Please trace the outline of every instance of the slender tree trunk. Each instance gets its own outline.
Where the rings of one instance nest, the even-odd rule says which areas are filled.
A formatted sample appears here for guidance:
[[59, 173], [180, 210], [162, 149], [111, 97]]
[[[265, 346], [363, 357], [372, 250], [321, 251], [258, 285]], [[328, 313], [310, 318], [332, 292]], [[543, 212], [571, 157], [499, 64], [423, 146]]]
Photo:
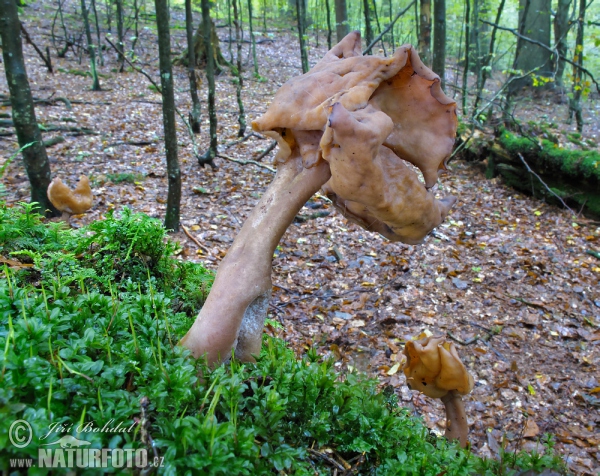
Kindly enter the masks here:
[[431, 65], [431, 53], [430, 49], [431, 41], [431, 0], [420, 0], [420, 24], [419, 47], [419, 55], [424, 63], [427, 65]]
[[263, 8], [263, 29], [265, 36], [267, 33], [267, 1], [265, 0], [263, 0], [262, 4]]
[[502, 14], [506, 1], [507, 0], [501, 0], [500, 4], [498, 8], [493, 28], [492, 29], [488, 52], [482, 62], [481, 72], [482, 76], [473, 107], [474, 114], [476, 112], [487, 80], [490, 76], [493, 68], [493, 61], [496, 37]]
[[442, 89], [445, 87], [445, 74], [446, 52], [446, 0], [434, 0], [434, 21], [433, 30], [434, 34], [433, 49], [433, 55], [432, 68], [434, 72], [440, 76]]
[[168, 186], [167, 206], [165, 218], [165, 227], [176, 232], [179, 231], [180, 221], [181, 177], [177, 153], [177, 138], [175, 118], [175, 109], [174, 90], [171, 57], [171, 50], [169, 24], [169, 15], [167, 0], [155, 0], [156, 20], [157, 26], [159, 53], [159, 64], [162, 90], [164, 137], [167, 166]]
[[242, 99], [243, 78], [242, 53], [242, 43], [240, 22], [237, 5], [238, 0], [233, 0], [234, 19], [236, 38], [236, 46], [237, 50], [236, 61], [236, 75], [237, 79], [236, 88], [236, 97], [238, 105], [239, 114], [238, 115], [238, 120], [239, 126], [238, 137], [243, 137], [247, 127], [244, 107]]
[[256, 54], [256, 44], [255, 37], [253, 31], [253, 17], [252, 0], [248, 0], [248, 9], [249, 27], [252, 51], [253, 60], [254, 66], [254, 75], [256, 78], [260, 78], [259, 70], [258, 65]]
[[373, 32], [371, 22], [371, 18], [369, 0], [363, 0], [363, 10], [365, 22], [365, 36], [366, 44], [369, 45], [373, 42]]
[[[395, 49], [395, 43], [394, 32], [395, 24], [390, 30], [390, 43], [392, 51], [392, 53]], [[389, 10], [389, 18], [392, 19], [393, 17], [393, 4], [392, 0], [388, 0]]]
[[232, 42], [233, 37], [232, 30], [232, 24], [233, 26], [231, 15], [232, 0], [227, 0], [228, 16], [228, 26], [229, 40], [228, 44], [229, 60], [231, 64], [234, 64], [233, 54], [232, 47]]
[[186, 20], [187, 47], [188, 59], [188, 73], [192, 103], [192, 109], [189, 114], [190, 127], [194, 133], [200, 133], [200, 121], [201, 107], [197, 90], [197, 83], [195, 69], [196, 62], [195, 57], [195, 52], [193, 36], [194, 31], [193, 26], [193, 15], [192, 11], [191, 0], [185, 0]]
[[139, 12], [140, 8], [139, 3], [140, 0], [134, 0], [134, 36], [131, 43], [131, 52], [130, 54], [133, 59], [135, 56], [135, 49], [139, 36]]
[[90, 58], [90, 67], [93, 81], [92, 90], [95, 91], [100, 91], [101, 89], [97, 72], [96, 67], [96, 63], [95, 46], [92, 40], [91, 31], [89, 21], [88, 11], [85, 2], [85, 0], [81, 0], [82, 15], [84, 21], [84, 25], [88, 47], [88, 51]]
[[198, 159], [201, 166], [208, 164], [214, 167], [213, 160], [217, 153], [218, 140], [217, 137], [217, 119], [215, 105], [215, 61], [213, 48], [213, 44], [211, 40], [211, 31], [210, 4], [209, 0], [201, 0], [204, 41], [206, 52], [206, 75], [208, 86], [208, 108], [210, 128], [210, 143], [209, 148], [205, 154]]
[[296, 4], [297, 24], [299, 36], [301, 58], [302, 68], [303, 73], [307, 73], [309, 69], [306, 46], [305, 39], [305, 29], [304, 24], [305, 20], [304, 9], [304, 0], [296, 0]]
[[106, 12], [107, 28], [108, 32], [112, 32], [112, 11], [111, 0], [105, 0], [105, 8]]
[[0, 37], [2, 41], [2, 50], [5, 72], [9, 90], [12, 109], [12, 117], [19, 145], [22, 150], [23, 161], [31, 186], [31, 201], [39, 203], [42, 210], [48, 210], [48, 215], [58, 216], [59, 212], [53, 207], [47, 197], [47, 189], [51, 179], [51, 172], [46, 150], [43, 144], [41, 133], [37, 124], [32, 95], [27, 76], [23, 54], [18, 8], [14, 0], [0, 0]]
[[469, 65], [470, 51], [470, 0], [465, 0], [466, 3], [465, 14], [465, 61], [463, 73], [462, 84], [462, 105], [463, 115], [467, 115], [467, 102], [468, 80]]
[[569, 21], [569, 7], [572, 0], [558, 0], [558, 6], [554, 20], [554, 34], [557, 52], [558, 52], [559, 56], [556, 60], [556, 73], [555, 80], [558, 87], [563, 89], [564, 85], [563, 78], [566, 62], [561, 58], [566, 56], [568, 47], [567, 42], [567, 36], [570, 28]]
[[570, 108], [569, 115], [571, 119], [574, 113], [576, 121], [578, 133], [582, 133], [584, 124], [582, 112], [582, 108], [581, 99], [584, 87], [583, 80], [583, 75], [580, 68], [583, 66], [583, 58], [584, 54], [583, 50], [584, 44], [584, 25], [586, 10], [586, 0], [579, 0], [579, 13], [577, 23], [577, 33], [575, 49], [574, 61], [579, 67], [573, 67], [573, 96], [570, 102]]
[[331, 17], [330, 0], [325, 0], [326, 13], [327, 25], [327, 39], [328, 49], [332, 49], [332, 36]]
[[104, 66], [104, 62], [102, 50], [101, 45], [100, 31], [98, 15], [97, 13], [96, 2], [95, 0], [90, 0], [94, 15], [94, 17], [96, 32], [98, 48], [98, 52], [100, 64], [102, 66]]
[[118, 58], [119, 68], [119, 72], [123, 72], [125, 63], [124, 58], [124, 19], [123, 4], [123, 0], [115, 0], [116, 5], [117, 17], [118, 46], [119, 50]]
[[346, 0], [335, 0], [336, 27], [337, 42], [340, 42], [349, 32], [348, 17], [347, 8], [347, 4]]
[[[373, 11], [378, 31], [378, 35], [380, 35], [382, 30], [381, 31], [381, 27], [377, 10], [377, 6], [375, 0], [373, 0]], [[384, 55], [385, 56], [387, 57], [387, 54], [385, 44], [385, 43], [382, 36], [381, 41], [381, 43]]]

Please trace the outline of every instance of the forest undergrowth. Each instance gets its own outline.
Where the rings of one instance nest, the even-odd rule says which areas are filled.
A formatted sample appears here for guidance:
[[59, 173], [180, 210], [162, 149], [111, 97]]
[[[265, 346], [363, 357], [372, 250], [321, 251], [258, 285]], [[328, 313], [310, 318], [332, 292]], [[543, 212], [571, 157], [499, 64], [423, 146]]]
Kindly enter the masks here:
[[[483, 456], [496, 456], [502, 447], [534, 449], [545, 432], [553, 433], [571, 471], [580, 474], [596, 474], [600, 465], [598, 418], [600, 385], [598, 374], [600, 331], [600, 227], [595, 221], [527, 197], [505, 186], [499, 179], [486, 180], [479, 166], [456, 160], [441, 181], [440, 190], [460, 198], [445, 223], [419, 247], [390, 243], [347, 222], [320, 196], [311, 199], [279, 244], [274, 261], [274, 290], [269, 317], [283, 326], [269, 331], [286, 340], [299, 356], [313, 350], [334, 360], [333, 368], [343, 373], [356, 369], [377, 377], [381, 386], [391, 386], [404, 406], [420, 416], [434, 432], [443, 433], [443, 410], [439, 403], [407, 389], [400, 366], [404, 341], [426, 330], [452, 338], [477, 382], [474, 391], [465, 399], [474, 451]], [[91, 212], [72, 221], [79, 227], [126, 207], [162, 219], [167, 198], [160, 97], [143, 76], [133, 71], [113, 72], [116, 55], [106, 50], [100, 92], [91, 92], [86, 62], [69, 53], [65, 59], [54, 59], [56, 74], [48, 74], [31, 48], [24, 48], [33, 96], [48, 101], [39, 103], [36, 109], [40, 123], [79, 127], [80, 131], [45, 132], [44, 140], [60, 134], [66, 139], [48, 149], [53, 172], [72, 185], [81, 173], [91, 176], [95, 202]], [[178, 259], [199, 262], [214, 271], [247, 216], [274, 175], [268, 170], [217, 158], [218, 170], [198, 167], [185, 126], [177, 124], [183, 184], [182, 223], [188, 231], [172, 235], [179, 242]], [[251, 56], [244, 44], [244, 59], [250, 61], [243, 96], [249, 120], [264, 112], [278, 86], [301, 72], [294, 31], [273, 31], [257, 45], [261, 80], [251, 76]], [[253, 135], [237, 144], [237, 109], [233, 80], [226, 72], [217, 78], [217, 110], [222, 154], [238, 160], [256, 159], [271, 142]], [[557, 123], [566, 144], [575, 127], [561, 124], [567, 108], [545, 93], [538, 99], [529, 97], [517, 104], [516, 117]], [[29, 198], [28, 181], [18, 160], [13, 160], [3, 172], [4, 198], [11, 205]], [[155, 37], [151, 27], [141, 33], [137, 48], [138, 63], [157, 79]], [[51, 21], [42, 14], [44, 2], [25, 8], [23, 19], [33, 37], [43, 42]], [[175, 68], [177, 106], [187, 113], [190, 105], [186, 70]], [[583, 138], [597, 140], [597, 98], [584, 105], [588, 124]], [[18, 149], [15, 136], [0, 136], [3, 165]], [[208, 145], [206, 105], [203, 101], [203, 132], [196, 137], [200, 151]], [[185, 45], [184, 30], [173, 30], [173, 52], [180, 52]], [[323, 46], [316, 48], [312, 39], [309, 59], [312, 65], [324, 52]], [[172, 23], [182, 24], [183, 12], [175, 12]], [[6, 90], [1, 64], [0, 85]], [[220, 43], [227, 58], [227, 42]]]

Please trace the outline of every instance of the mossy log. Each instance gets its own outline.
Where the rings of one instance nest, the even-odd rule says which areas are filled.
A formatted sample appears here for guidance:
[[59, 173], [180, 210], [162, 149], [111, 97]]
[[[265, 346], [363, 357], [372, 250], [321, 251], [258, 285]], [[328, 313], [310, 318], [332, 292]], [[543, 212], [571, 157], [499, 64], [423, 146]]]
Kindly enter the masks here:
[[506, 184], [521, 192], [541, 198], [550, 203], [560, 204], [558, 196], [576, 211], [582, 210], [586, 214], [600, 219], [600, 154], [596, 151], [568, 150], [549, 140], [520, 136], [501, 128], [493, 141], [476, 140], [472, 145], [468, 146], [464, 155], [469, 159], [485, 160], [487, 164], [486, 169], [486, 178], [501, 176]]
[[[204, 34], [201, 22], [194, 34], [193, 38], [195, 53], [196, 67], [204, 69], [206, 65], [206, 49], [204, 39]], [[215, 65], [217, 74], [221, 72], [222, 67], [231, 67], [230, 63], [225, 59], [221, 51], [220, 46], [219, 39], [216, 32], [216, 28], [213, 20], [211, 18], [211, 40]], [[188, 59], [187, 48], [173, 60], [173, 64], [188, 66]]]

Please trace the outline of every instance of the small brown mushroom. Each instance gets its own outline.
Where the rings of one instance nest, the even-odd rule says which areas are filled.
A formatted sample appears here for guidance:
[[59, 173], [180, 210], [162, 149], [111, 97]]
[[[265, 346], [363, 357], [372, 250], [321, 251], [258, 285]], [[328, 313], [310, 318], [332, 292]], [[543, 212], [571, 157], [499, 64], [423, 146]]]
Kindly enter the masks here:
[[473, 388], [474, 383], [472, 377], [467, 371], [460, 359], [453, 343], [446, 342], [444, 337], [434, 337], [430, 336], [416, 341], [410, 341], [406, 343], [404, 351], [407, 359], [403, 369], [407, 379], [407, 383], [411, 389], [417, 390], [432, 398], [440, 398], [445, 406], [446, 418], [446, 431], [445, 436], [450, 440], [458, 440], [462, 447], [466, 447], [468, 440], [468, 424], [461, 396], [469, 393]]
[[[245, 223], [219, 268], [211, 292], [196, 321], [181, 342], [197, 357], [205, 355], [211, 365], [230, 357], [232, 348], [240, 360], [251, 360], [260, 350], [263, 325], [271, 292], [271, 262], [275, 248], [296, 214], [308, 199], [322, 187], [345, 216], [367, 229], [380, 233], [391, 240], [417, 243], [444, 219], [455, 200], [451, 197], [439, 201], [426, 189], [435, 183], [438, 169], [450, 154], [456, 130], [456, 104], [441, 92], [438, 77], [421, 63], [411, 46], [401, 47], [392, 57], [361, 56], [360, 33], [352, 32], [334, 47], [306, 74], [291, 79], [281, 87], [265, 114], [252, 122], [253, 129], [277, 140], [280, 149], [275, 159], [277, 170], [275, 178]], [[420, 183], [417, 176], [403, 161], [411, 161], [422, 171], [426, 184]]]

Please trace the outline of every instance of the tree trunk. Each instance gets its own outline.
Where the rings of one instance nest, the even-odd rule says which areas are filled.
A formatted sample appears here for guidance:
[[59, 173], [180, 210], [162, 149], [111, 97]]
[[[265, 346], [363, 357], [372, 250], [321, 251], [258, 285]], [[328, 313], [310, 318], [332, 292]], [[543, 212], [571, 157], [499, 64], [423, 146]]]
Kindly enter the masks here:
[[304, 4], [304, 0], [296, 0], [296, 5], [297, 25], [299, 36], [302, 69], [303, 73], [307, 73], [309, 69], [306, 46], [305, 37], [305, 25]]
[[123, 0], [115, 0], [116, 4], [117, 18], [118, 45], [119, 51], [118, 58], [119, 68], [119, 72], [123, 72], [125, 63], [124, 58], [124, 19], [123, 4]]
[[31, 186], [31, 201], [39, 203], [42, 210], [48, 210], [48, 216], [56, 216], [60, 214], [53, 206], [47, 198], [47, 189], [51, 180], [51, 172], [46, 150], [43, 145], [41, 133], [37, 124], [32, 96], [25, 67], [17, 5], [13, 0], [0, 0], [0, 34], [5, 73], [9, 89], [12, 109], [12, 117], [19, 145], [22, 150], [23, 161]]
[[347, 4], [346, 0], [335, 0], [336, 27], [337, 42], [340, 42], [349, 32], [348, 17], [347, 8]]
[[429, 66], [431, 65], [431, 53], [430, 49], [431, 39], [431, 0], [420, 0], [420, 20], [419, 49], [418, 49], [420, 58], [422, 59], [423, 63]]
[[96, 64], [95, 45], [93, 44], [90, 27], [87, 6], [86, 8], [85, 0], [81, 0], [82, 15], [83, 17], [88, 49], [89, 57], [90, 55], [90, 67], [93, 81], [92, 90], [95, 91], [100, 91], [101, 89], [97, 72], [96, 68]]
[[254, 75], [256, 78], [260, 78], [257, 59], [256, 54], [256, 44], [255, 37], [253, 31], [253, 17], [252, 0], [248, 0], [248, 11], [249, 27], [251, 43], [252, 52], [254, 67]]
[[168, 185], [167, 208], [165, 218], [165, 227], [176, 232], [179, 231], [180, 221], [181, 177], [177, 153], [177, 139], [175, 119], [175, 110], [174, 91], [171, 58], [171, 50], [169, 24], [169, 15], [167, 0], [155, 0], [155, 4], [159, 54], [159, 63], [162, 91], [164, 136], [168, 179]]
[[468, 80], [470, 49], [470, 0], [465, 0], [465, 56], [465, 62], [463, 71], [462, 86], [462, 107], [463, 115], [467, 116], [467, 102]]
[[[581, 69], [574, 66], [573, 71], [573, 96], [570, 101], [569, 106], [569, 115], [571, 119], [574, 113], [576, 119], [578, 132], [582, 133], [584, 124], [583, 120], [581, 99], [584, 88], [586, 87], [583, 83], [583, 75]], [[580, 0], [579, 5], [579, 13], [577, 23], [577, 32], [574, 61], [579, 67], [583, 67], [583, 59], [584, 25], [586, 10], [586, 0]]]
[[365, 35], [366, 45], [370, 45], [373, 40], [373, 32], [371, 22], [370, 4], [370, 0], [363, 0], [363, 10], [365, 22]]
[[555, 58], [556, 64], [556, 75], [555, 80], [558, 87], [563, 89], [564, 85], [563, 78], [566, 62], [561, 58], [566, 56], [568, 47], [567, 40], [567, 36], [570, 28], [568, 11], [572, 0], [558, 0], [558, 5], [556, 14], [554, 20], [554, 33], [556, 48], [560, 58]]
[[446, 0], [434, 0], [434, 25], [433, 30], [434, 34], [433, 49], [433, 55], [432, 68], [434, 72], [440, 76], [442, 89], [445, 87], [445, 74], [446, 52]]
[[102, 50], [101, 46], [101, 40], [100, 36], [101, 36], [97, 11], [96, 2], [95, 0], [89, 0], [91, 1], [91, 5], [94, 15], [94, 17], [96, 32], [98, 48], [99, 61], [101, 66], [104, 66], [104, 62]]
[[[550, 48], [551, 20], [550, 14], [551, 10], [551, 0], [520, 0], [519, 23], [519, 33], [524, 36], [542, 43]], [[514, 69], [523, 71], [525, 73], [536, 69], [535, 74], [542, 76], [551, 76], [552, 72], [551, 55], [550, 51], [525, 40], [519, 39], [517, 43], [517, 49], [514, 64]], [[511, 92], [531, 85], [532, 81], [530, 77], [516, 80], [511, 83]]]
[[206, 75], [208, 86], [208, 107], [210, 130], [210, 143], [209, 148], [205, 154], [198, 159], [201, 166], [208, 164], [214, 167], [213, 160], [217, 153], [218, 140], [217, 137], [217, 119], [215, 105], [215, 57], [213, 49], [213, 43], [211, 40], [211, 33], [214, 33], [214, 25], [210, 16], [210, 4], [209, 0], [201, 0], [202, 16], [202, 28], [204, 35], [203, 39], [206, 53]]
[[331, 17], [330, 0], [325, 0], [326, 13], [327, 25], [327, 39], [328, 49], [332, 49], [332, 36]]
[[238, 105], [238, 120], [239, 126], [238, 137], [243, 137], [245, 133], [247, 126], [245, 118], [245, 112], [241, 94], [243, 89], [242, 43], [240, 21], [237, 4], [238, 0], [233, 0], [234, 19], [236, 38], [236, 46], [237, 50], [236, 61], [236, 76], [237, 80], [236, 87], [236, 97]]
[[189, 114], [190, 127], [194, 133], [200, 133], [200, 120], [201, 108], [197, 90], [197, 83], [195, 71], [195, 53], [193, 43], [193, 15], [191, 5], [191, 0], [185, 0], [186, 18], [186, 26], [187, 42], [188, 46], [187, 50], [188, 54], [188, 73], [192, 103], [192, 108]]

